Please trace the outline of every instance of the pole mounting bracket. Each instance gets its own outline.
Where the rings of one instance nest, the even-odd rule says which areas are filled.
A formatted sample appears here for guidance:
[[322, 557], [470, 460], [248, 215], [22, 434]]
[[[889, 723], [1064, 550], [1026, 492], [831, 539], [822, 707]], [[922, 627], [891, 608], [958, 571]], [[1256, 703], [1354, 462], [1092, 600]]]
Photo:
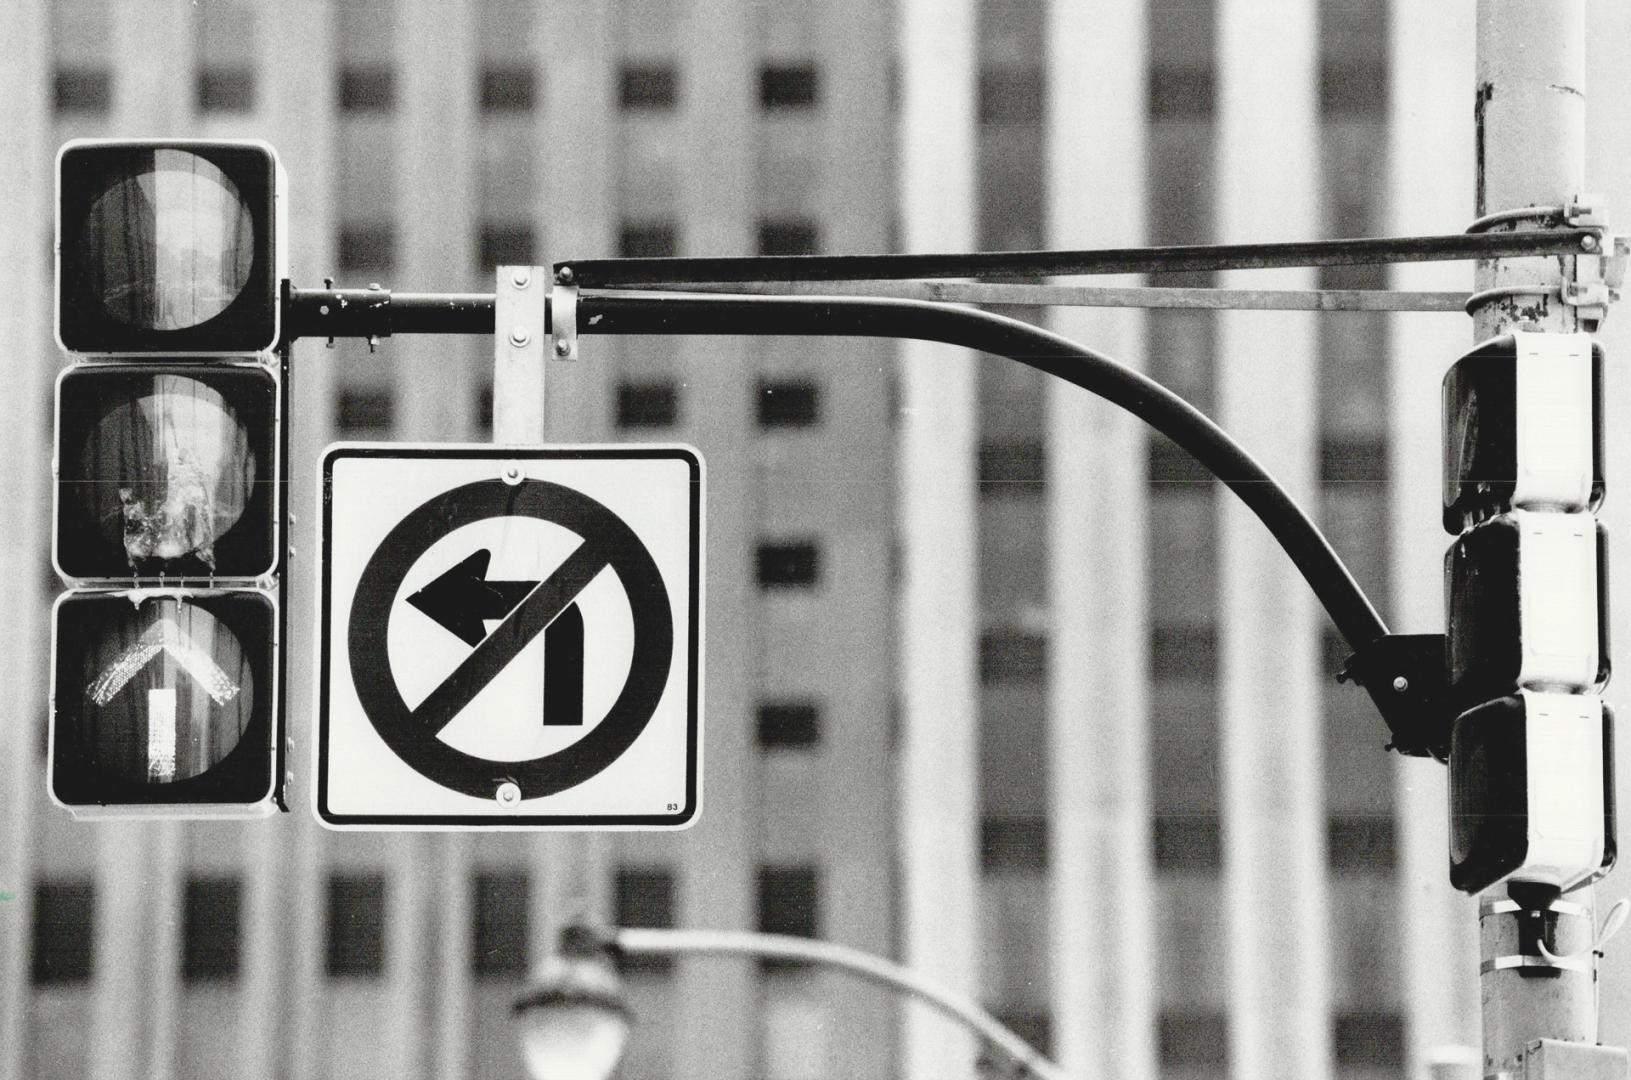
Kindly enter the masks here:
[[552, 344], [552, 357], [557, 360], [577, 360], [579, 356], [578, 323], [578, 309], [579, 287], [571, 282], [571, 278], [558, 273], [551, 292], [549, 315]]
[[1407, 756], [1432, 757], [1441, 762], [1448, 761], [1452, 716], [1450, 712], [1444, 634], [1384, 634], [1349, 656], [1337, 676], [1338, 680], [1355, 682], [1366, 689], [1393, 735], [1388, 748]]

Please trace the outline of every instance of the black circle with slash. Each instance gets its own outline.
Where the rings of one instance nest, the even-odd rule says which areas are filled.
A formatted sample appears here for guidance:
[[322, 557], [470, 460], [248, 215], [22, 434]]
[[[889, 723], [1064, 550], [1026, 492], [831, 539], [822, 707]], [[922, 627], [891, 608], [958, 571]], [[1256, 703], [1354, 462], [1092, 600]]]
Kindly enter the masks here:
[[[479, 798], [492, 799], [499, 785], [514, 782], [524, 800], [550, 795], [578, 785], [606, 768], [633, 744], [653, 715], [667, 685], [673, 650], [672, 613], [660, 571], [636, 533], [612, 511], [583, 493], [546, 481], [524, 480], [517, 484], [493, 480], [470, 483], [435, 496], [409, 514], [389, 532], [364, 567], [352, 605], [348, 630], [349, 659], [358, 696], [368, 720], [393, 752], [413, 769], [437, 784]], [[523, 648], [554, 621], [601, 570], [610, 568], [627, 593], [633, 620], [633, 649], [628, 677], [607, 714], [587, 735], [557, 752], [522, 761], [491, 760], [459, 751], [439, 738], [439, 733]], [[405, 575], [434, 543], [466, 524], [502, 517], [535, 518], [563, 526], [585, 540], [546, 580], [539, 582], [417, 707], [410, 710], [398, 689], [387, 658], [386, 637], [390, 615]]]

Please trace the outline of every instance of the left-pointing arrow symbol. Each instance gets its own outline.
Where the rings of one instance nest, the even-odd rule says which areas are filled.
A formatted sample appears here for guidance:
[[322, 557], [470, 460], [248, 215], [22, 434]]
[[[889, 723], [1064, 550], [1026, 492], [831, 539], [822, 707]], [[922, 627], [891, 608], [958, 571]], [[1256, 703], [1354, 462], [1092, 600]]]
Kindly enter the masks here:
[[409, 603], [470, 646], [477, 646], [486, 636], [485, 620], [503, 619], [538, 585], [537, 581], [485, 579], [491, 558], [489, 549], [479, 549], [406, 599]]
[[144, 633], [138, 642], [127, 649], [95, 679], [88, 689], [89, 698], [98, 706], [106, 705], [160, 652], [166, 653], [187, 672], [218, 705], [223, 705], [237, 695], [240, 688], [212, 658], [209, 653], [195, 642], [171, 618], [161, 618]]

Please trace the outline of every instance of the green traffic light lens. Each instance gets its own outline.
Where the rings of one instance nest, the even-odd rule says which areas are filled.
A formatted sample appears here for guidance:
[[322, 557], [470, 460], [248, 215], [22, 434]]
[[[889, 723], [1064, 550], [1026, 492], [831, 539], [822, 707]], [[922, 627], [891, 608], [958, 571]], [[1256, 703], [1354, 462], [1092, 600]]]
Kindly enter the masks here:
[[217, 765], [237, 747], [251, 721], [255, 695], [251, 664], [235, 634], [207, 610], [172, 599], [157, 599], [109, 620], [95, 644], [84, 653], [84, 695], [77, 734], [91, 761], [104, 773], [135, 783], [169, 784], [199, 776]]
[[249, 282], [255, 254], [255, 224], [250, 208], [236, 185], [218, 166], [198, 155], [178, 148], [158, 148], [148, 154], [134, 155], [109, 176], [107, 189], [94, 200], [76, 239], [81, 264], [95, 274], [89, 288], [108, 314], [122, 324], [146, 330], [178, 330], [197, 326], [223, 313], [238, 297]]

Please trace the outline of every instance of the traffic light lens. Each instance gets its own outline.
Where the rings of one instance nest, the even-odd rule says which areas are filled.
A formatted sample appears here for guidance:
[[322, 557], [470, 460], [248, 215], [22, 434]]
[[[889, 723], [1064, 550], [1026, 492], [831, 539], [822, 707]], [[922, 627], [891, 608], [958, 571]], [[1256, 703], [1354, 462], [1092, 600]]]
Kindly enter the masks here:
[[108, 619], [95, 643], [84, 654], [83, 686], [78, 736], [88, 758], [99, 769], [127, 781], [148, 784], [172, 783], [196, 777], [220, 763], [239, 743], [251, 721], [255, 697], [251, 664], [235, 634], [207, 610], [172, 599], [155, 599], [139, 609], [134, 605]]
[[233, 181], [215, 164], [187, 150], [160, 147], [147, 154], [131, 155], [107, 176], [108, 188], [93, 201], [77, 238], [80, 263], [95, 275], [90, 290], [111, 317], [126, 325], [147, 330], [176, 330], [194, 327], [223, 313], [248, 285], [255, 254], [255, 224], [248, 204]]

